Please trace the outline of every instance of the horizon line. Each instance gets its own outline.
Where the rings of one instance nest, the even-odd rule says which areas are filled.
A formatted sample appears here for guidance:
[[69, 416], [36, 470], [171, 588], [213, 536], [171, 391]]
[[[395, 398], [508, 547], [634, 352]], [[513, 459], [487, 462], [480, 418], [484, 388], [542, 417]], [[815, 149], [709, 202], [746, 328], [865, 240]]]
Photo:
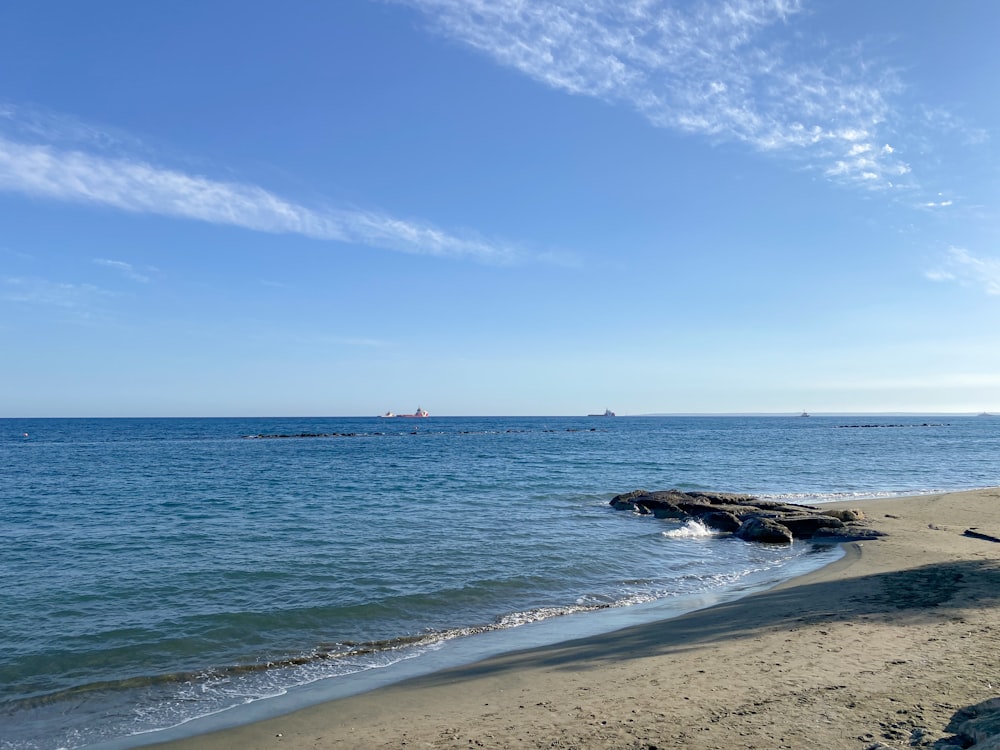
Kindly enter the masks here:
[[[786, 411], [774, 412], [753, 411], [749, 412], [648, 412], [629, 414], [618, 414], [613, 417], [582, 413], [560, 414], [527, 414], [513, 415], [479, 414], [455, 414], [431, 415], [423, 419], [459, 419], [482, 418], [507, 419], [538, 418], [568, 418], [601, 419], [672, 417], [786, 417], [803, 418], [803, 412]], [[47, 416], [0, 416], [0, 420], [41, 419], [354, 419], [383, 418], [377, 414], [344, 414], [340, 415], [306, 414], [253, 414], [247, 415], [127, 415], [109, 416], [105, 415]], [[1000, 416], [1000, 410], [970, 411], [828, 411], [806, 413], [805, 417], [887, 417], [891, 416], [906, 417], [935, 417]]]

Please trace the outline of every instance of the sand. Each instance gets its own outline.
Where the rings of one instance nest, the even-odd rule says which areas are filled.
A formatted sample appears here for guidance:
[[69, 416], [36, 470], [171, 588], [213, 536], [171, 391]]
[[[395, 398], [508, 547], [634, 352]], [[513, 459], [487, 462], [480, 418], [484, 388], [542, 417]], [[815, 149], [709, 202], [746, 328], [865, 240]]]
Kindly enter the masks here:
[[174, 749], [453, 748], [852, 748], [941, 747], [949, 721], [958, 709], [1000, 695], [1000, 543], [963, 534], [970, 527], [987, 536], [1000, 537], [1000, 488], [977, 491], [849, 504], [864, 509], [872, 527], [888, 534], [877, 541], [848, 542], [843, 560], [764, 592], [662, 622], [490, 659], [250, 725], [158, 746]]

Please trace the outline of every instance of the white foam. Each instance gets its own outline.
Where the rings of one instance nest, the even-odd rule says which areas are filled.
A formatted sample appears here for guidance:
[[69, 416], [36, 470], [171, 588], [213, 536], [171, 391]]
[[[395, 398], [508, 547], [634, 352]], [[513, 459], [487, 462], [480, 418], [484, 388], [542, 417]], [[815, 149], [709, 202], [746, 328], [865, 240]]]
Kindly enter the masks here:
[[715, 536], [716, 532], [697, 519], [688, 519], [681, 527], [667, 531], [662, 532], [664, 536], [674, 538], [698, 538]]

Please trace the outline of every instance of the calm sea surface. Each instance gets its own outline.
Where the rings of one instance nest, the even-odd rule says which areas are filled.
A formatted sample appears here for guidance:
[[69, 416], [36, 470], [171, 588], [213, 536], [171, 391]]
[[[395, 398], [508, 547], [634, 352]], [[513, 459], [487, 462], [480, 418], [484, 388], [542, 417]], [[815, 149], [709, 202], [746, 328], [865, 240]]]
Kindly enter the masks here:
[[635, 488], [728, 490], [810, 502], [1000, 485], [1000, 419], [983, 417], [803, 418], [432, 418], [419, 420], [342, 418], [238, 419], [0, 419], [0, 749], [135, 745], [163, 737], [154, 731], [303, 689], [435, 658], [495, 633], [520, 634], [539, 627], [570, 635], [609, 612], [655, 612], [666, 601], [761, 587], [833, 558], [807, 544], [772, 548], [704, 534], [692, 526], [613, 511], [607, 500]]

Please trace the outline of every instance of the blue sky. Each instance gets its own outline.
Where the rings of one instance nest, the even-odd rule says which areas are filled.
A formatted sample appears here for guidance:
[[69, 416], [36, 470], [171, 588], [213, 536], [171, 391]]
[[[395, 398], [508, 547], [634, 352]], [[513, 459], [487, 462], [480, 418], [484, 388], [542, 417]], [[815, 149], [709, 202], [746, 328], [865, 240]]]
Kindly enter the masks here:
[[425, 407], [432, 415], [696, 412], [972, 412], [1000, 409], [1000, 171], [997, 156], [1000, 4], [991, 2], [731, 0], [704, 3], [649, 0], [349, 0], [278, 5], [247, 0], [158, 3], [35, 1], [0, 8], [0, 416], [367, 415]]

